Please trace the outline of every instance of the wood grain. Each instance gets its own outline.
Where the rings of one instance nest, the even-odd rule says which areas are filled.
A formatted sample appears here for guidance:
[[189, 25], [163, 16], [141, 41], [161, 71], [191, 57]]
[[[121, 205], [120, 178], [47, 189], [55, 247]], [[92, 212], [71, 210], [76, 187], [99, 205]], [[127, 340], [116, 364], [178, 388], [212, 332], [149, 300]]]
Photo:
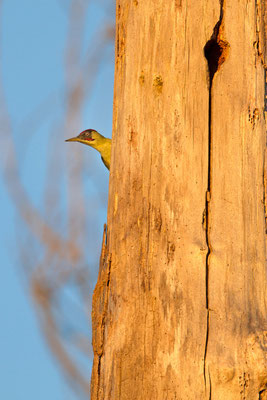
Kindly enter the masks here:
[[[107, 232], [104, 238], [99, 277], [93, 300], [93, 345], [95, 354], [91, 385], [91, 400], [190, 399], [263, 399], [267, 382], [266, 359], [266, 269], [264, 173], [265, 134], [264, 111], [264, 67], [255, 42], [259, 36], [256, 27], [256, 3], [252, 1], [220, 2], [214, 1], [116, 0], [116, 41], [113, 134]], [[204, 55], [204, 46], [211, 39], [218, 21], [220, 28], [215, 40], [227, 43], [227, 53], [213, 79], [211, 92], [207, 59]]]

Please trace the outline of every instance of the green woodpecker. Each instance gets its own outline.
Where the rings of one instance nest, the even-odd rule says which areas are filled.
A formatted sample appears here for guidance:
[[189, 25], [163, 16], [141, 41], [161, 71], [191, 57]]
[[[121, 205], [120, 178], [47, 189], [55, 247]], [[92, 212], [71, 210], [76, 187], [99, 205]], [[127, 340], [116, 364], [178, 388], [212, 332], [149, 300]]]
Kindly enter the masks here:
[[107, 138], [106, 138], [93, 129], [87, 129], [79, 134], [77, 137], [71, 138], [66, 140], [66, 142], [79, 142], [90, 146], [96, 149], [100, 154], [103, 162], [105, 166], [109, 169], [110, 169], [111, 150], [111, 139]]

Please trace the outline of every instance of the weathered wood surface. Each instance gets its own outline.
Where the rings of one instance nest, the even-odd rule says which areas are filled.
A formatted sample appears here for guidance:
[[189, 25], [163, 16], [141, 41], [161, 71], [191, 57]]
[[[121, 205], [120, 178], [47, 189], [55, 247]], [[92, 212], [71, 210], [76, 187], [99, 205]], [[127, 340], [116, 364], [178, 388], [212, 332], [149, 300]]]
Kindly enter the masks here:
[[[264, 56], [259, 52], [263, 47], [257, 14], [262, 15], [259, 1], [240, 1], [232, 2], [180, 0], [117, 0], [117, 14], [113, 141], [107, 234], [104, 238], [99, 277], [93, 300], [93, 344], [95, 356], [92, 377], [92, 400], [203, 399], [226, 400], [265, 399], [267, 382], [266, 268], [264, 172], [265, 133], [264, 114]], [[211, 38], [217, 22], [217, 41], [224, 45], [220, 68], [214, 75], [211, 92], [207, 61], [204, 55], [204, 47]]]

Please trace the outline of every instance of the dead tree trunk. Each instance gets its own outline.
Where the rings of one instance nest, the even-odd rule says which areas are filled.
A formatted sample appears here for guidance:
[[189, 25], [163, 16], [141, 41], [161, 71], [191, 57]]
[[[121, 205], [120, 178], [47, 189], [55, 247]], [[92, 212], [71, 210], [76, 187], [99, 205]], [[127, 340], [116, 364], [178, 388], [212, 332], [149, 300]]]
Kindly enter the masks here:
[[117, 0], [116, 63], [114, 105], [113, 148], [111, 169], [107, 233], [104, 237], [99, 277], [93, 300], [93, 329], [94, 363], [92, 377], [92, 400], [139, 400], [206, 399], [223, 400], [266, 399], [267, 377], [266, 262], [265, 223], [266, 211], [264, 161], [265, 145], [264, 96], [264, 3], [259, 1], [156, 0]]

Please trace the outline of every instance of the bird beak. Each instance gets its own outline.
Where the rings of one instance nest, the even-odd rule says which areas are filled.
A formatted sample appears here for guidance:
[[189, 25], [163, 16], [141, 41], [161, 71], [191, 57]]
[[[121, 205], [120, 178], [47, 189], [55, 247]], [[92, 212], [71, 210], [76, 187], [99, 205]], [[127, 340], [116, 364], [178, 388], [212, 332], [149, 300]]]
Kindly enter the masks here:
[[80, 141], [78, 137], [75, 137], [65, 140], [65, 142], [76, 142], [74, 141], [79, 142]]

